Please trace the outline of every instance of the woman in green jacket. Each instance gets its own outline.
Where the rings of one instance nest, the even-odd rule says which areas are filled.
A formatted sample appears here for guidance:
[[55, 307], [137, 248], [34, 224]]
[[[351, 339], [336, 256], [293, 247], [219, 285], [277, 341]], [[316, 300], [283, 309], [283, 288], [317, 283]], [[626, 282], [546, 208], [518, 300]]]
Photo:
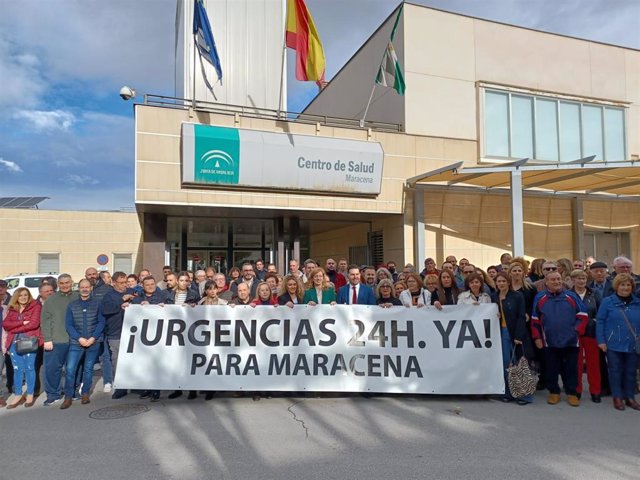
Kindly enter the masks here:
[[304, 304], [314, 305], [321, 304], [327, 304], [334, 305], [336, 302], [336, 295], [335, 290], [328, 280], [323, 269], [319, 267], [312, 270], [306, 286], [306, 289], [303, 300]]

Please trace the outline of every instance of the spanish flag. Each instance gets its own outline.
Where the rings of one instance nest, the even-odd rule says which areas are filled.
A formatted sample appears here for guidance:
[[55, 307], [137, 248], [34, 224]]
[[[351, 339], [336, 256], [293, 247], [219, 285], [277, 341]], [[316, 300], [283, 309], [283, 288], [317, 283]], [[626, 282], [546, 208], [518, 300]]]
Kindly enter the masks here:
[[305, 4], [304, 0], [287, 0], [286, 46], [296, 51], [296, 79], [303, 81], [314, 81], [322, 88], [326, 83], [324, 77], [326, 61], [322, 44], [317, 32], [314, 22]]

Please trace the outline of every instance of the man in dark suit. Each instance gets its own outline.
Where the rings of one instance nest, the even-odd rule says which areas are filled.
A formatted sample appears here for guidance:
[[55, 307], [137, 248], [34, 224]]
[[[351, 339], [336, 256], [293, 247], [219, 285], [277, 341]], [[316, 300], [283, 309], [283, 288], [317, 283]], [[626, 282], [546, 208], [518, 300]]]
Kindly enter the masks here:
[[373, 290], [367, 286], [360, 283], [360, 271], [358, 265], [350, 265], [348, 269], [348, 277], [349, 283], [338, 290], [337, 304], [349, 304], [372, 305], [376, 305], [376, 299]]
[[607, 266], [604, 262], [596, 261], [590, 267], [590, 273], [593, 280], [588, 285], [589, 288], [600, 293], [601, 298], [611, 295], [613, 292], [611, 281], [608, 277]]

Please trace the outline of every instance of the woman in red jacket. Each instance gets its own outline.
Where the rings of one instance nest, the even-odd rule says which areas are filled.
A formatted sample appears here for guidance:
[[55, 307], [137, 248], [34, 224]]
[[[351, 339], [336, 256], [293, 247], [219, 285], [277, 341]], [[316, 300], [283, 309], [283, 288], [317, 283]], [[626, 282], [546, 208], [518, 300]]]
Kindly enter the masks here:
[[[3, 323], [3, 328], [7, 331], [6, 347], [9, 352], [14, 370], [14, 400], [6, 408], [13, 409], [25, 402], [25, 407], [31, 407], [35, 403], [34, 394], [36, 378], [35, 365], [37, 349], [31, 353], [17, 354], [15, 342], [20, 336], [37, 337], [39, 346], [43, 345], [40, 327], [41, 303], [33, 299], [28, 289], [23, 287], [16, 290], [9, 303], [7, 315]], [[25, 380], [27, 386], [26, 397], [22, 394], [23, 384]]]

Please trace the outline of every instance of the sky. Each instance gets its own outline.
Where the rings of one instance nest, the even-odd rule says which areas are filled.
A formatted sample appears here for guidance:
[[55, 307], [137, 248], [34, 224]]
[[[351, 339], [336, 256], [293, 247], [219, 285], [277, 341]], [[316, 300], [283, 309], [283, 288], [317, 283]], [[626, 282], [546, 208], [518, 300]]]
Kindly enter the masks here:
[[[174, 92], [174, 28], [176, 0], [0, 0], [0, 196], [47, 196], [39, 208], [74, 210], [134, 210], [134, 144], [133, 103], [121, 101], [118, 93], [123, 84], [135, 87], [137, 92], [172, 96]], [[412, 2], [450, 11], [531, 28], [640, 49], [640, 0], [415, 0]], [[399, 0], [306, 0], [323, 43], [327, 60], [326, 77], [329, 81], [398, 4]], [[300, 111], [318, 92], [313, 82], [296, 82], [291, 62], [288, 74], [289, 111]]]

